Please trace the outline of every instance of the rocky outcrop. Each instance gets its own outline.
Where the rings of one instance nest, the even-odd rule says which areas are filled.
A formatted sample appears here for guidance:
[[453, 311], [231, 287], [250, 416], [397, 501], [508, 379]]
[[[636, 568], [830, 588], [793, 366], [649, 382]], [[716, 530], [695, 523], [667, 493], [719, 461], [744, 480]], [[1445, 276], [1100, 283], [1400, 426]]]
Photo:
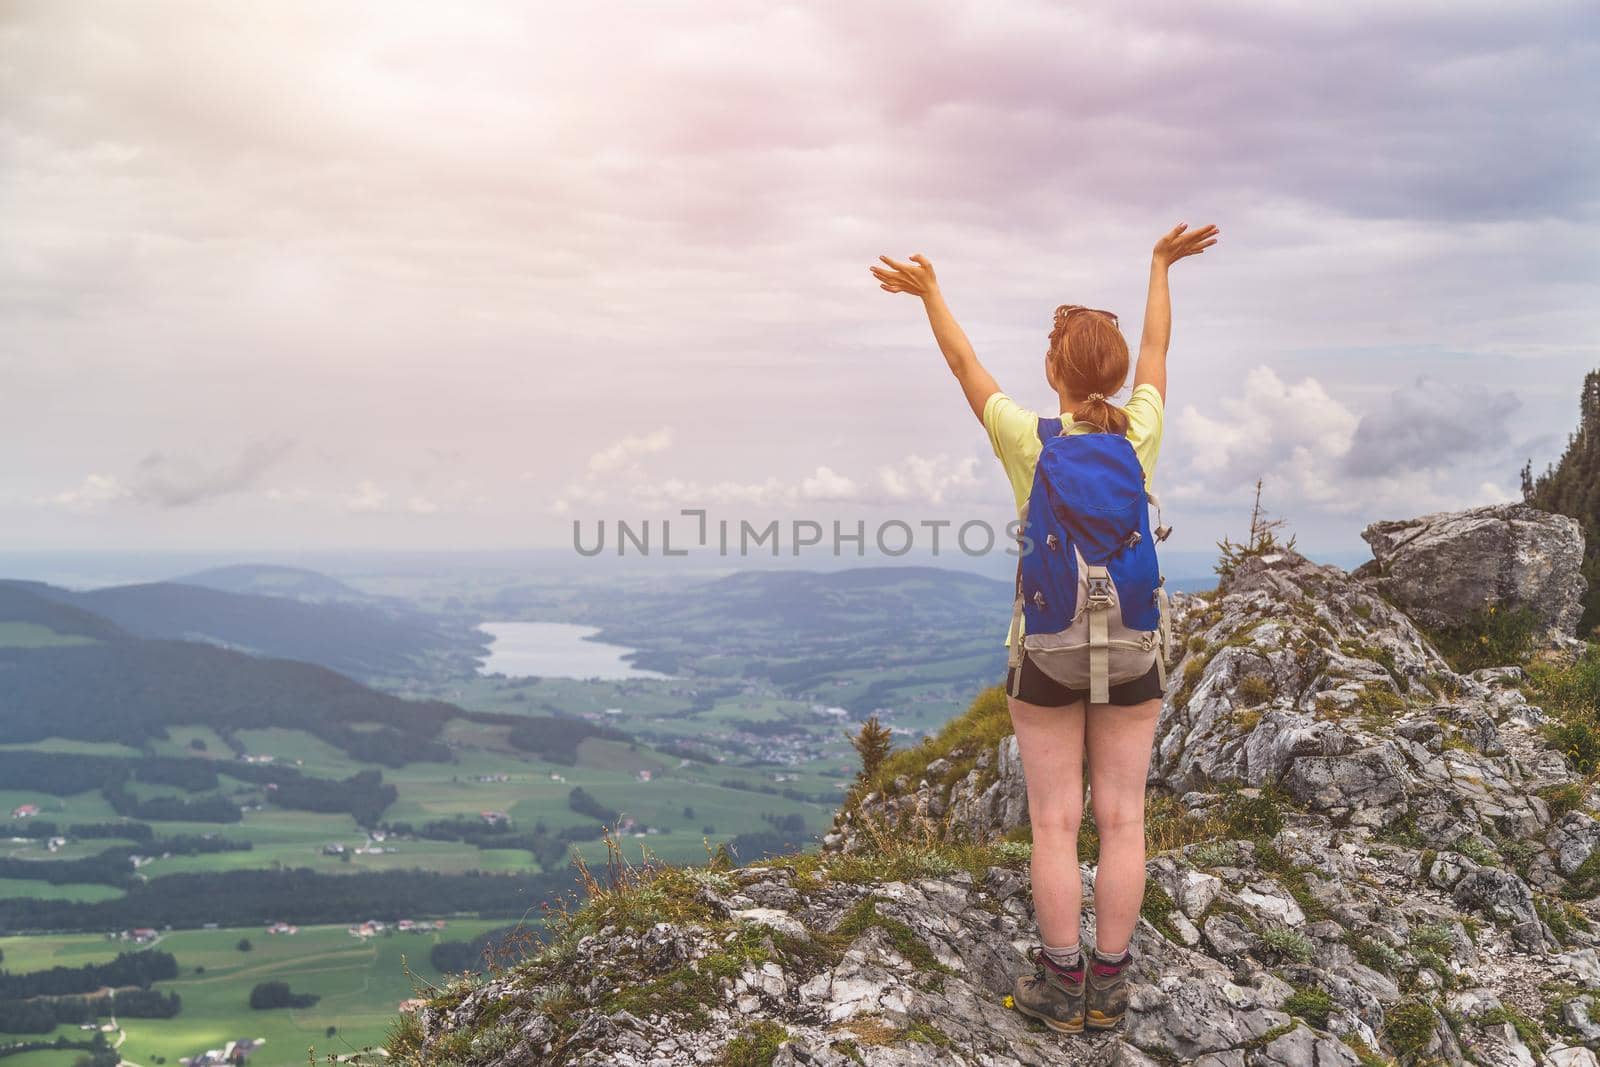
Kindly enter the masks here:
[[[1342, 571], [1289, 552], [1243, 561], [1213, 603], [1186, 618], [1187, 648], [1159, 730], [1151, 777], [1178, 794], [1203, 794], [1228, 785], [1278, 788], [1309, 812], [1325, 815], [1336, 825], [1383, 830], [1403, 822], [1431, 846], [1446, 847], [1468, 835], [1522, 839], [1550, 823], [1548, 806], [1532, 789], [1537, 776], [1526, 761], [1511, 754], [1543, 749], [1537, 725], [1541, 715], [1514, 685], [1522, 673], [1494, 670], [1466, 675], [1454, 673], [1409, 618]], [[1542, 788], [1572, 777], [1564, 770], [1536, 780]]]
[[[823, 843], [824, 849], [849, 852], [874, 846], [872, 840], [861, 832], [864, 821], [871, 821], [881, 825], [899, 825], [908, 821], [938, 826], [945, 836], [958, 835], [975, 842], [997, 839], [1028, 825], [1027, 791], [1015, 735], [1007, 735], [992, 750], [972, 751], [962, 748], [929, 762], [915, 784], [907, 777], [896, 778], [882, 791], [867, 793], [860, 802], [841, 809]], [[970, 769], [953, 777], [951, 771], [960, 769], [956, 761], [970, 762]]]
[[1520, 504], [1504, 504], [1372, 524], [1361, 533], [1373, 551], [1374, 561], [1357, 574], [1369, 578], [1390, 599], [1427, 627], [1444, 628], [1465, 624], [1492, 605], [1509, 610], [1532, 608], [1547, 639], [1557, 643], [1573, 637], [1582, 612], [1581, 599], [1586, 585], [1578, 570], [1584, 553], [1584, 536], [1578, 520]]
[[[1600, 885], [1600, 794], [1545, 740], [1546, 711], [1528, 700], [1528, 676], [1514, 665], [1459, 674], [1376, 584], [1287, 552], [1242, 560], [1213, 596], [1175, 596], [1178, 648], [1152, 758], [1152, 846], [1129, 1019], [1111, 1034], [1063, 1037], [1027, 1021], [1003, 1003], [1035, 934], [1029, 889], [1026, 791], [1019, 754], [997, 694], [983, 696], [950, 736], [989, 740], [932, 744], [925, 765], [864, 789], [838, 815], [821, 852], [727, 870], [658, 871], [558, 922], [549, 948], [515, 970], [459, 983], [433, 999], [389, 1051], [401, 1067], [509, 1067], [522, 1064], [682, 1065], [750, 1062], [795, 1065], [1203, 1064], [1207, 1067], [1319, 1067], [1387, 1062], [1585, 1067], [1600, 1047], [1600, 928], [1593, 924]], [[1095, 866], [1085, 863], [1086, 922], [1093, 941]]]

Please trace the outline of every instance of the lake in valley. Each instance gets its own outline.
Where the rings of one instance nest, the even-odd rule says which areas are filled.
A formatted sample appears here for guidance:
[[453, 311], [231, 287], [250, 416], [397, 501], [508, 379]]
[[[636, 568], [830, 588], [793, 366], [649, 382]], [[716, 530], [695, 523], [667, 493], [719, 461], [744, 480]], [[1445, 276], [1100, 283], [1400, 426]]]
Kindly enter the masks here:
[[486, 659], [479, 668], [481, 674], [501, 673], [509, 677], [551, 677], [614, 680], [641, 679], [667, 679], [668, 675], [636, 668], [622, 657], [635, 650], [622, 646], [588, 640], [600, 631], [593, 627], [564, 623], [511, 621], [482, 623], [478, 628], [494, 636]]

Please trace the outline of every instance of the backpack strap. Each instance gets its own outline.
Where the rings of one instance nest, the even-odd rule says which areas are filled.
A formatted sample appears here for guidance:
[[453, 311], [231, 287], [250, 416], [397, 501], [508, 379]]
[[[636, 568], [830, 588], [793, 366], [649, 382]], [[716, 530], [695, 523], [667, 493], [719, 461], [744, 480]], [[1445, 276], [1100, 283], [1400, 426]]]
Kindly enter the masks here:
[[[1020, 633], [1024, 607], [1021, 573], [1021, 557], [1019, 553], [1016, 588], [1013, 611], [1008, 636], [1008, 669], [1014, 670], [1021, 667], [1023, 657], [1022, 640]], [[1020, 673], [1018, 669], [1014, 685], [1020, 688]], [[1019, 695], [1012, 691], [1013, 696]]]
[[1162, 542], [1171, 535], [1171, 527], [1165, 526], [1162, 521], [1161, 504], [1155, 493], [1147, 489], [1146, 493], [1148, 504], [1156, 508], [1157, 514], [1157, 521], [1153, 531], [1154, 536], [1157, 543]]
[[1109, 703], [1109, 645], [1108, 612], [1113, 602], [1111, 593], [1114, 588], [1108, 569], [1103, 565], [1087, 565], [1086, 570], [1088, 589], [1086, 608], [1089, 612], [1089, 703]]
[[[1014, 689], [1019, 689], [1021, 682], [1021, 666], [1024, 655], [1021, 636], [1021, 627], [1024, 610], [1024, 600], [1022, 582], [1022, 558], [1020, 550], [1023, 539], [1019, 534], [1019, 550], [1015, 597], [1008, 637], [1008, 672], [1015, 674], [1012, 684], [1014, 690], [1008, 690], [1013, 697], [1019, 695]], [[1042, 417], [1037, 419], [1036, 431], [1041, 444], [1060, 434], [1063, 428], [1062, 421], [1059, 417], [1050, 418]]]
[[1170, 599], [1164, 585], [1165, 579], [1163, 574], [1159, 579], [1156, 591], [1159, 612], [1158, 643], [1156, 658], [1159, 684], [1164, 694], [1166, 690], [1166, 661], [1171, 652]]

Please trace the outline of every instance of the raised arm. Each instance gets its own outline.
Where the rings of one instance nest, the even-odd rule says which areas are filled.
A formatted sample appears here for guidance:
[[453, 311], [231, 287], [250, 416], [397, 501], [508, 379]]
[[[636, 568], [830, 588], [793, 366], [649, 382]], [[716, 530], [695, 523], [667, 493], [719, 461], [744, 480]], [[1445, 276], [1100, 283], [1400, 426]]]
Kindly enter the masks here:
[[890, 269], [873, 265], [868, 268], [880, 282], [880, 288], [892, 292], [910, 292], [921, 297], [936, 340], [950, 369], [957, 379], [972, 410], [981, 422], [988, 397], [1001, 390], [995, 380], [979, 361], [966, 335], [954, 318], [943, 298], [931, 264], [923, 255], [917, 254], [911, 257], [911, 262], [897, 262], [886, 256], [879, 257]]
[[1216, 242], [1220, 231], [1215, 225], [1209, 225], [1191, 233], [1185, 232], [1187, 224], [1182, 223], [1161, 237], [1153, 250], [1148, 293], [1139, 351], [1134, 376], [1134, 387], [1147, 383], [1154, 385], [1166, 404], [1166, 359], [1171, 335], [1171, 307], [1168, 273], [1171, 265], [1181, 258], [1197, 254]]

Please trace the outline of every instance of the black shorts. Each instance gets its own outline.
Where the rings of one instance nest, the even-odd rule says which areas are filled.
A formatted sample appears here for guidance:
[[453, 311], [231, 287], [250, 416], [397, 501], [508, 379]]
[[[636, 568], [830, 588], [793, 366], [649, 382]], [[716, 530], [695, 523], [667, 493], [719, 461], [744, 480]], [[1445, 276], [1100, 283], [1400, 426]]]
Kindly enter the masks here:
[[[1081, 700], [1087, 702], [1088, 691], [1064, 686], [1040, 670], [1031, 657], [1025, 657], [1021, 669], [1020, 689], [1013, 693], [1020, 701], [1046, 707], [1057, 707], [1069, 705]], [[1132, 705], [1163, 697], [1157, 665], [1153, 665], [1144, 676], [1128, 682], [1111, 685], [1108, 691], [1109, 703], [1113, 705]], [[1006, 677], [1006, 692], [1012, 695], [1016, 669], [1010, 669]]]

